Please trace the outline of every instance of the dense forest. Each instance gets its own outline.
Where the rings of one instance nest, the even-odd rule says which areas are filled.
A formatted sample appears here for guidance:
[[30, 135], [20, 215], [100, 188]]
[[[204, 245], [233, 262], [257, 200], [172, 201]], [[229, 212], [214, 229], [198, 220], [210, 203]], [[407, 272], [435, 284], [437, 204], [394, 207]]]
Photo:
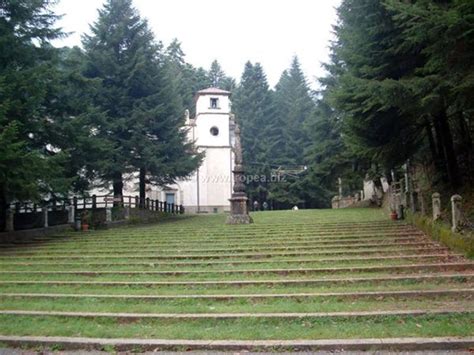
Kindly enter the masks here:
[[341, 176], [345, 195], [362, 189], [362, 179], [371, 179], [378, 184], [381, 178], [401, 177], [402, 167], [409, 159], [411, 163], [410, 173], [420, 192], [431, 192], [435, 189], [452, 192], [467, 191], [473, 182], [474, 164], [473, 146], [474, 64], [474, 2], [469, 0], [447, 1], [343, 0], [338, 10], [338, 21], [334, 28], [335, 38], [331, 45], [331, 60], [325, 64], [327, 75], [319, 80], [319, 90], [311, 93], [295, 57], [290, 68], [284, 72], [274, 90], [269, 90], [261, 65], [248, 63], [240, 83], [235, 91], [235, 109], [244, 126], [244, 144], [249, 170], [258, 173], [273, 171], [291, 171], [300, 166], [307, 167], [295, 175], [289, 174], [284, 183], [266, 184], [253, 184], [250, 191], [254, 198], [269, 199], [276, 208], [287, 208], [294, 204], [310, 207], [326, 207], [337, 190], [337, 179]]
[[91, 34], [83, 36], [82, 48], [55, 48], [50, 41], [66, 35], [54, 25], [58, 17], [52, 10], [52, 0], [0, 1], [0, 208], [3, 216], [9, 202], [48, 195], [58, 197], [86, 193], [92, 183], [103, 182], [117, 197], [122, 194], [124, 175], [140, 171], [139, 192], [144, 197], [147, 184], [163, 185], [189, 175], [198, 167], [202, 157], [187, 140], [183, 129], [185, 108], [193, 109], [193, 97], [198, 90], [213, 86], [232, 91], [233, 110], [242, 127], [244, 158], [248, 175], [266, 177], [248, 182], [250, 200], [268, 201], [273, 208], [287, 208], [296, 204], [302, 207], [327, 207], [336, 191], [336, 178], [343, 177], [345, 194], [360, 190], [363, 178], [377, 179], [398, 172], [408, 158], [425, 187], [438, 186], [455, 191], [471, 186], [473, 181], [474, 30], [474, 2], [469, 0], [443, 1], [343, 0], [339, 8], [334, 40], [331, 44], [331, 61], [325, 64], [327, 75], [319, 80], [317, 91], [312, 91], [296, 56], [273, 89], [269, 88], [262, 63], [247, 63], [239, 80], [229, 77], [215, 59], [207, 70], [188, 64], [178, 39], [166, 46], [154, 36], [147, 23], [134, 8], [131, 0], [108, 0], [91, 26]]

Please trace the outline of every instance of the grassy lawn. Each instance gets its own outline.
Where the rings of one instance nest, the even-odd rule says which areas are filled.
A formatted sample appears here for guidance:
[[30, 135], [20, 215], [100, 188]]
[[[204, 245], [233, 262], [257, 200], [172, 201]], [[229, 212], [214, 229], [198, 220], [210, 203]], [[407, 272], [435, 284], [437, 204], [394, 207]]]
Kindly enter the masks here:
[[423, 310], [451, 308], [468, 310], [472, 308], [472, 300], [461, 298], [454, 300], [452, 296], [438, 296], [427, 299], [423, 297], [406, 299], [400, 298], [381, 297], [374, 299], [340, 299], [336, 298], [326, 299], [311, 298], [295, 299], [239, 299], [217, 302], [205, 299], [195, 300], [182, 299], [178, 300], [141, 300], [131, 299], [127, 300], [119, 299], [114, 300], [93, 298], [80, 298], [73, 301], [69, 299], [57, 299], [53, 301], [41, 298], [25, 299], [20, 297], [10, 298], [5, 297], [0, 300], [0, 309], [5, 310], [71, 311], [82, 312], [119, 312], [142, 313], [235, 313], [256, 312], [260, 313], [285, 312], [337, 312], [387, 310], [402, 310], [419, 309]]
[[[376, 295], [364, 298], [350, 297], [256, 298], [246, 297], [222, 300], [212, 299], [173, 299], [148, 300], [115, 298], [107, 299], [90, 297], [68, 298], [16, 297], [5, 295], [9, 293], [51, 293], [63, 295], [227, 295], [353, 292], [368, 291], [375, 292], [473, 289], [474, 268], [471, 262], [433, 242], [412, 227], [403, 223], [390, 221], [383, 211], [376, 209], [347, 209], [343, 210], [309, 210], [253, 213], [254, 225], [225, 226], [225, 215], [176, 216], [154, 225], [135, 226], [85, 233], [74, 233], [36, 239], [28, 244], [14, 245], [6, 243], [0, 246], [0, 310], [139, 313], [281, 313], [420, 310], [454, 310], [447, 314], [415, 316], [381, 316], [324, 318], [272, 319], [242, 318], [230, 319], [142, 319], [128, 320], [103, 317], [0, 315], [0, 335], [25, 335], [183, 339], [301, 339], [427, 336], [472, 336], [473, 309], [472, 295], [456, 294], [442, 296], [390, 297]], [[132, 282], [192, 282], [188, 284], [158, 284], [137, 285]], [[221, 281], [262, 281], [254, 284], [222, 284]], [[427, 267], [423, 264], [457, 263], [462, 265]], [[272, 283], [272, 281], [301, 280], [305, 283]], [[196, 281], [216, 281], [208, 285], [192, 283]], [[397, 275], [397, 280], [376, 280]], [[422, 275], [433, 276], [424, 280], [413, 278]], [[79, 283], [61, 285], [61, 280]], [[126, 284], [99, 284], [113, 281]], [[40, 284], [49, 280], [53, 284]], [[371, 270], [367, 267], [385, 268]], [[460, 315], [455, 310], [466, 311]]]
[[416, 335], [425, 337], [444, 336], [465, 336], [470, 335], [472, 331], [466, 324], [472, 324], [474, 317], [470, 315], [439, 315], [435, 316], [407, 317], [390, 317], [362, 319], [358, 318], [337, 320], [304, 318], [292, 321], [286, 319], [278, 320], [257, 319], [216, 320], [154, 320], [144, 319], [130, 322], [121, 320], [100, 318], [90, 319], [51, 317], [34, 317], [0, 316], [3, 334], [28, 335], [49, 335], [53, 333], [57, 335], [80, 337], [128, 338], [207, 339], [307, 339], [346, 338], [408, 337]]

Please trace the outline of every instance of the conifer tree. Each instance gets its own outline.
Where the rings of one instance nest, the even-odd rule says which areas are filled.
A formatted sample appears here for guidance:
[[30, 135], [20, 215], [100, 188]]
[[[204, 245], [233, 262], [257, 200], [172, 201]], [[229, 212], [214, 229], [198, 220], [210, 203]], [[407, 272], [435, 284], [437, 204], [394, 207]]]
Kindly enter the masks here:
[[472, 31], [474, 11], [474, 4], [470, 1], [423, 1], [413, 2], [386, 1], [385, 6], [393, 13], [392, 17], [395, 23], [402, 31], [405, 47], [418, 49], [418, 58], [415, 76], [404, 78], [403, 85], [408, 87], [419, 97], [419, 109], [425, 118], [426, 131], [434, 161], [438, 162], [437, 166], [445, 169], [451, 185], [457, 188], [461, 183], [460, 163], [464, 171], [464, 178], [471, 181], [474, 164], [472, 137], [472, 119], [474, 79], [472, 74], [474, 70], [474, 36]]
[[[302, 168], [307, 165], [305, 158], [305, 152], [310, 144], [307, 131], [307, 125], [313, 117], [315, 105], [297, 57], [294, 57], [289, 69], [284, 71], [275, 89], [274, 98], [274, 104], [275, 114], [272, 121], [271, 127], [268, 131], [269, 138], [272, 143], [269, 149], [268, 158], [272, 163], [285, 169], [299, 169], [303, 172]], [[270, 186], [270, 196], [276, 208], [287, 208], [297, 204], [308, 204], [307, 197], [304, 192], [304, 187], [300, 176], [290, 176]]]
[[225, 74], [217, 60], [214, 60], [211, 64], [210, 69], [208, 73], [208, 76], [211, 86], [225, 90], [231, 91], [235, 88], [236, 84], [234, 79], [230, 77]]
[[251, 201], [258, 200], [260, 205], [267, 200], [268, 187], [268, 183], [270, 176], [269, 153], [268, 148], [270, 144], [269, 138], [266, 133], [273, 120], [274, 113], [271, 94], [263, 68], [259, 63], [254, 64], [247, 62], [240, 82], [233, 96], [233, 110], [242, 129], [242, 142], [244, 159], [247, 175], [252, 177], [253, 180], [248, 182], [248, 193]]
[[54, 24], [57, 18], [51, 10], [52, 1], [44, 0], [33, 1], [21, 0], [0, 2], [0, 143], [0, 220], [5, 221], [5, 214], [9, 203], [17, 199], [39, 199], [43, 193], [48, 193], [52, 191], [67, 193], [67, 183], [62, 177], [61, 162], [66, 158], [65, 154], [59, 153], [51, 147], [56, 146], [56, 142], [52, 141], [51, 131], [57, 130], [56, 113], [51, 109], [50, 94], [57, 90], [57, 73], [54, 62], [59, 52], [48, 42], [61, 36], [60, 30], [55, 28]]
[[169, 183], [180, 176], [186, 176], [197, 167], [200, 158], [191, 151], [191, 146], [185, 141], [186, 135], [182, 129], [184, 113], [177, 83], [171, 80], [172, 72], [167, 72], [161, 43], [157, 43], [146, 22], [132, 6], [131, 0], [108, 0], [99, 13], [99, 18], [91, 27], [92, 34], [84, 37], [83, 43], [86, 52], [87, 66], [85, 73], [87, 77], [99, 79], [101, 84], [94, 104], [102, 111], [104, 117], [97, 135], [109, 143], [112, 148], [107, 152], [107, 163], [101, 169], [101, 177], [104, 182], [112, 181], [114, 196], [121, 197], [124, 177], [135, 171], [139, 171], [139, 184], [140, 196], [144, 199], [146, 183], [161, 184]]
[[[460, 134], [456, 140], [455, 128], [462, 127], [459, 131], [465, 132], [469, 125], [469, 109], [465, 109], [471, 90], [467, 89], [472, 81], [468, 79], [472, 69], [468, 64], [473, 53], [466, 44], [471, 42], [469, 20], [474, 7], [463, 1], [454, 3], [426, 1], [409, 2], [370, 0], [344, 0], [338, 10], [339, 22], [336, 28], [337, 39], [332, 46], [333, 63], [341, 63], [336, 85], [326, 92], [327, 99], [340, 113], [343, 121], [344, 141], [357, 155], [381, 164], [387, 170], [403, 164], [406, 160], [429, 150], [440, 173], [445, 172], [452, 188], [460, 185], [457, 150], [462, 150], [469, 157], [471, 151], [470, 134]], [[456, 141], [462, 142], [456, 150]]]
[[393, 49], [402, 45], [402, 37], [380, 0], [365, 0], [363, 1], [344, 1], [339, 8], [339, 24], [336, 29], [337, 41], [333, 48], [334, 53], [345, 68], [339, 79], [338, 84], [330, 94], [340, 112], [344, 114], [344, 123], [347, 136], [346, 141], [361, 155], [381, 162], [387, 166], [401, 164], [408, 158], [419, 143], [420, 127], [417, 116], [407, 110], [401, 111], [402, 105], [414, 104], [415, 99], [409, 90], [405, 90], [396, 82], [404, 75], [413, 71], [413, 59], [409, 53], [395, 53]]
[[190, 64], [185, 62], [185, 54], [181, 47], [181, 43], [175, 38], [166, 49], [165, 56], [166, 70], [170, 78], [174, 83], [176, 90], [180, 97], [181, 105], [190, 111], [194, 109], [194, 97], [197, 91], [202, 89], [207, 85], [198, 88], [196, 83], [198, 80], [196, 72], [197, 70]]

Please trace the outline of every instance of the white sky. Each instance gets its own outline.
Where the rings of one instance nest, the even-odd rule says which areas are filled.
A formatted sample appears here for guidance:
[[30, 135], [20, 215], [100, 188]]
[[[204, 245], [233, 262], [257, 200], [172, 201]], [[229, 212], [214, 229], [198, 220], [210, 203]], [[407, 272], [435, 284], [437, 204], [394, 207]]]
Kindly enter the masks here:
[[[327, 61], [329, 41], [332, 37], [332, 26], [336, 20], [335, 7], [339, 6], [340, 0], [134, 0], [134, 5], [143, 17], [147, 18], [156, 38], [166, 45], [174, 38], [178, 39], [186, 56], [186, 61], [197, 67], [202, 66], [208, 70], [213, 59], [217, 59], [226, 73], [239, 81], [246, 61], [261, 62], [272, 87], [276, 84], [283, 70], [288, 68], [294, 55], [298, 56], [304, 72], [311, 86], [315, 87], [315, 78], [324, 74], [321, 63]], [[104, 0], [61, 0], [54, 10], [59, 14], [65, 14], [59, 23], [65, 32], [75, 32], [55, 45], [81, 45], [81, 34], [89, 31], [89, 24], [97, 20], [97, 9], [102, 6]]]

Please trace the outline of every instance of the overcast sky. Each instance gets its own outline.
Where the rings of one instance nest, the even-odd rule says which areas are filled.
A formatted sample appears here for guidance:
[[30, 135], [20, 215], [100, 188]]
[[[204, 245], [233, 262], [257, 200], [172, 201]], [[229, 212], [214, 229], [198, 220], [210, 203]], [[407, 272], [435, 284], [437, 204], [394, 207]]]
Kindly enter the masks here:
[[[332, 37], [332, 26], [336, 20], [336, 8], [341, 0], [148, 0], [134, 0], [134, 5], [143, 17], [147, 18], [156, 38], [166, 45], [175, 37], [181, 42], [187, 61], [197, 67], [202, 66], [208, 70], [213, 59], [217, 59], [226, 73], [239, 81], [246, 61], [260, 62], [264, 68], [271, 86], [276, 84], [283, 70], [288, 68], [294, 55], [299, 57], [302, 67], [310, 83], [314, 88], [315, 78], [324, 74], [320, 63], [327, 61], [329, 41]], [[81, 44], [81, 34], [89, 30], [89, 24], [97, 20], [97, 9], [102, 6], [104, 0], [61, 0], [56, 7], [56, 13], [64, 15], [59, 24], [66, 32], [75, 32], [57, 44], [71, 46]]]

